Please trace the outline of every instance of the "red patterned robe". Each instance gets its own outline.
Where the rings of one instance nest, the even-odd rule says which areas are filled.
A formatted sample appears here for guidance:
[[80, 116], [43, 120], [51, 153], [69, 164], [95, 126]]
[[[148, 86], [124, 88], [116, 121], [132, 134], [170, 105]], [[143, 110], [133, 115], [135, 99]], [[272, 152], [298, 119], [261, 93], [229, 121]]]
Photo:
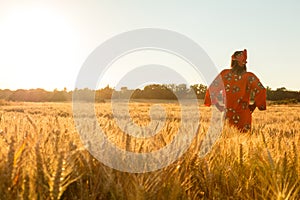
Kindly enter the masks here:
[[253, 92], [255, 104], [259, 110], [266, 110], [266, 90], [263, 86], [259, 80], [254, 74], [250, 72], [246, 72], [240, 75], [235, 74], [229, 69], [225, 69], [219, 74], [209, 87], [206, 93], [204, 103], [206, 106], [215, 105], [218, 101], [218, 96], [221, 95], [223, 96], [225, 107], [225, 116], [228, 121], [230, 125], [233, 125], [242, 131], [247, 131], [251, 129], [251, 113], [249, 108], [249, 104], [251, 92]]

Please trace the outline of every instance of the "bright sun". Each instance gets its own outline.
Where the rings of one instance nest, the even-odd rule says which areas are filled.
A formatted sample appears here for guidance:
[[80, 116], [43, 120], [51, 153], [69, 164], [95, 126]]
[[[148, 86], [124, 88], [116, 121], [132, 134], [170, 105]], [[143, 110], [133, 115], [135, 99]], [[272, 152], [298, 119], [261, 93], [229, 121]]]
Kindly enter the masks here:
[[[0, 50], [1, 58], [0, 62], [1, 68], [5, 69], [5, 74], [16, 81], [23, 81], [21, 88], [30, 88], [38, 85], [46, 79], [55, 76], [56, 70], [54, 69], [60, 69], [61, 72], [64, 72], [64, 68], [69, 66], [72, 54], [74, 58], [74, 49], [76, 49], [76, 41], [77, 37], [65, 16], [46, 7], [23, 7], [21, 8], [16, 8], [6, 15], [4, 18], [0, 19]], [[32, 78], [23, 77], [30, 74], [39, 74], [39, 76]], [[1, 84], [5, 84], [2, 79]], [[47, 85], [41, 86], [47, 88]], [[46, 77], [42, 76], [47, 73]], [[3, 72], [1, 78], [3, 78]]]

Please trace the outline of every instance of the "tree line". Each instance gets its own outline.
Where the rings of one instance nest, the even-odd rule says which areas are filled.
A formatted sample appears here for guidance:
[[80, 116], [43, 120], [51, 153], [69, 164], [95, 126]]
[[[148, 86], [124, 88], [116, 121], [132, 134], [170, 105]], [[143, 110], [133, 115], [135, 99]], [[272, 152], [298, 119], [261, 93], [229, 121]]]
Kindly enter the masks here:
[[[83, 89], [76, 89], [73, 91], [69, 91], [65, 88], [62, 90], [55, 89], [52, 91], [47, 91], [43, 89], [30, 89], [28, 90], [20, 89], [13, 91], [8, 89], [0, 90], [0, 99], [8, 101], [35, 102], [65, 102], [72, 101], [72, 96], [75, 91], [82, 101], [83, 101], [93, 98], [97, 102], [102, 102], [108, 99], [114, 98], [125, 99], [131, 98], [132, 99], [160, 99], [175, 100], [179, 98], [183, 98], [187, 99], [196, 97], [199, 99], [204, 99], [207, 88], [208, 87], [202, 84], [197, 84], [189, 86], [189, 87], [185, 84], [153, 84], [146, 86], [142, 89], [137, 89], [133, 90], [123, 87], [119, 90], [114, 89], [109, 86], [99, 89], [95, 91], [87, 88]], [[288, 90], [284, 87], [273, 90], [269, 87], [267, 87], [267, 100], [273, 101], [286, 102], [290, 102], [295, 103], [300, 102], [300, 91], [292, 91]]]

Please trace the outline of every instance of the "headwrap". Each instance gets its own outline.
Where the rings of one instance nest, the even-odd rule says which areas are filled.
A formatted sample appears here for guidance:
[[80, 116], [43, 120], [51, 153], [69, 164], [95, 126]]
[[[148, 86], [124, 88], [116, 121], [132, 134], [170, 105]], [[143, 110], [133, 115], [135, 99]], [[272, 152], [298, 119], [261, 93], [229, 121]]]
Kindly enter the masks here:
[[247, 51], [245, 48], [244, 50], [237, 53], [236, 51], [232, 56], [232, 61], [235, 60], [237, 61], [240, 66], [244, 66], [247, 62], [246, 59], [247, 61]]

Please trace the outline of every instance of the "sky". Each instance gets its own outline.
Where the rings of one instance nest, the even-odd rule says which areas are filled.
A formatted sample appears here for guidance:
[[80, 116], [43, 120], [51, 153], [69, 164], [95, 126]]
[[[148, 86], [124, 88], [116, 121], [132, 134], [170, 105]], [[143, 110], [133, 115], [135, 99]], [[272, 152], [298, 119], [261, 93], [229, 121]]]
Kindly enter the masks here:
[[[74, 89], [77, 76], [81, 68], [89, 56], [97, 47], [116, 35], [132, 30], [144, 28], [155, 28], [171, 30], [186, 36], [201, 46], [214, 63], [218, 71], [229, 67], [231, 55], [237, 50], [248, 49], [248, 71], [254, 72], [265, 86], [273, 88], [285, 87], [290, 90], [300, 91], [300, 66], [298, 62], [300, 55], [300, 2], [296, 0], [263, 0], [242, 1], [230, 0], [225, 1], [215, 0], [188, 0], [184, 1], [170, 0], [125, 0], [89, 0], [85, 1], [71, 0], [8, 1], [0, 0], [0, 89], [19, 89], [42, 88], [49, 90], [66, 88], [70, 91]], [[137, 53], [120, 59], [110, 71], [98, 83], [103, 86], [109, 84], [114, 87], [128, 69], [134, 65], [160, 64], [169, 65], [173, 63], [179, 73], [188, 72], [193, 73], [188, 66], [180, 61], [174, 56], [167, 56], [163, 53], [155, 58], [163, 57], [163, 59], [151, 60], [155, 54], [144, 51], [142, 56]], [[197, 82], [196, 75], [190, 79]], [[144, 64], [140, 61], [144, 56]], [[123, 66], [117, 64], [123, 62]]]

